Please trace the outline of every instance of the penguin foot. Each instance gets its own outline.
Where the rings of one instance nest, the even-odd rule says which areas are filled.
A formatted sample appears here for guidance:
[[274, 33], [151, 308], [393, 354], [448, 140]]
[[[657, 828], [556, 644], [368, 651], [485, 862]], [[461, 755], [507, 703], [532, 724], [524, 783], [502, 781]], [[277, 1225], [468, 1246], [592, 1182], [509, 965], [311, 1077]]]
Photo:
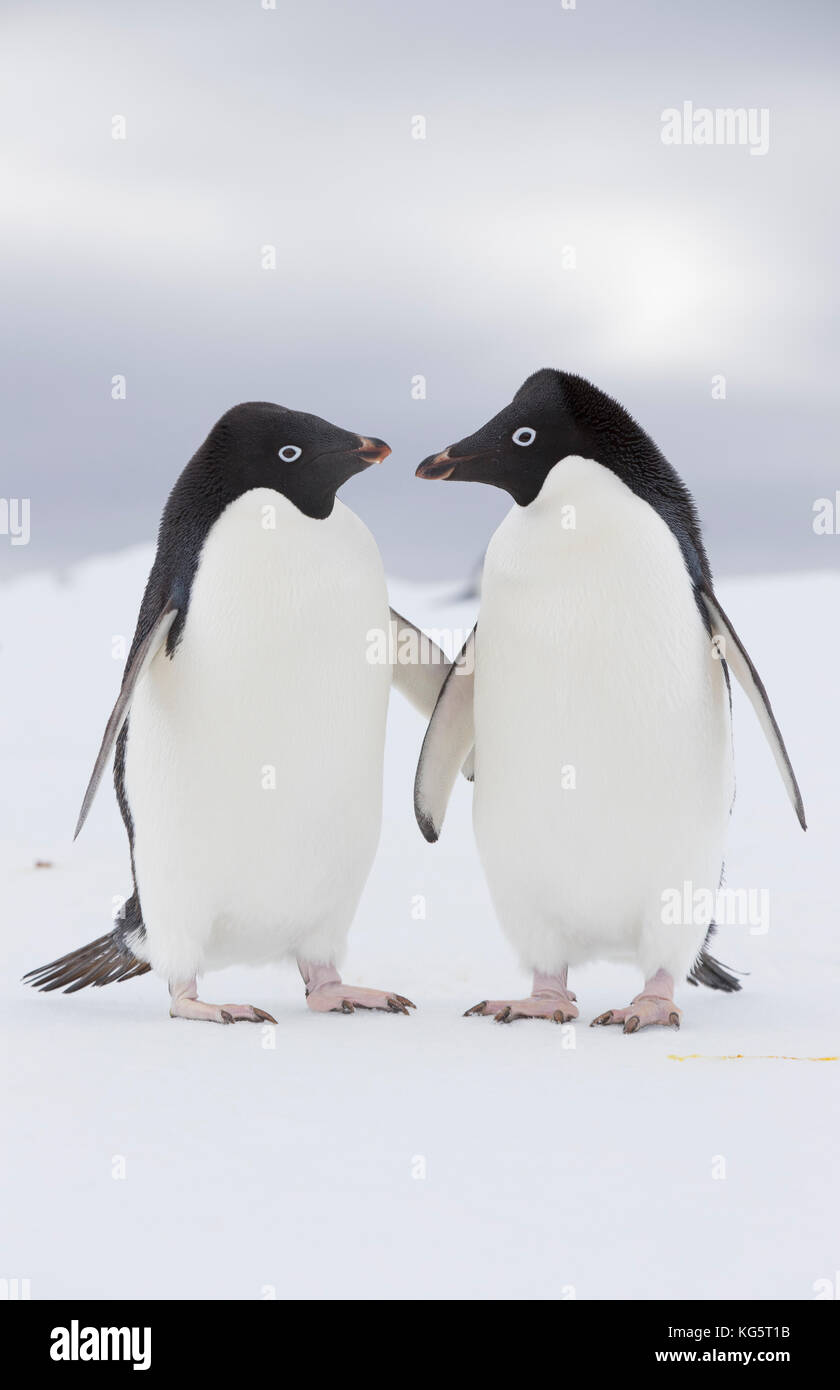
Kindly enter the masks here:
[[634, 1033], [643, 1028], [654, 1025], [670, 1026], [679, 1030], [682, 1014], [673, 1001], [674, 978], [667, 970], [660, 968], [646, 980], [643, 989], [626, 1008], [607, 1011], [593, 1020], [590, 1026], [607, 1026], [613, 1024], [623, 1024], [623, 1031], [627, 1034]]
[[367, 988], [346, 985], [340, 981], [322, 984], [308, 991], [306, 998], [307, 1006], [315, 1012], [339, 1012], [347, 1014], [354, 1013], [356, 1009], [375, 1010], [407, 1014], [409, 1010], [416, 1007], [410, 1000], [400, 995]]
[[542, 1018], [558, 1023], [566, 1023], [578, 1017], [578, 1010], [575, 1003], [576, 995], [567, 989], [567, 968], [558, 973], [550, 975], [535, 971], [531, 994], [528, 998], [516, 1000], [484, 1000], [467, 1010], [464, 1016], [494, 1016], [496, 1022], [507, 1023], [529, 1018]]
[[624, 1034], [630, 1034], [652, 1025], [669, 1026], [679, 1030], [682, 1014], [670, 997], [649, 995], [642, 993], [635, 998], [630, 1005], [625, 1008], [608, 1011], [594, 1019], [590, 1026], [607, 1026], [613, 1024], [623, 1024]]
[[170, 1007], [170, 1017], [209, 1021], [224, 1024], [231, 1024], [239, 1021], [264, 1022], [276, 1024], [277, 1020], [267, 1012], [251, 1005], [239, 1005], [231, 1004], [217, 1005], [204, 1002], [197, 998], [196, 980], [183, 985], [170, 985], [171, 1002]]
[[416, 1007], [409, 999], [395, 993], [344, 984], [334, 964], [298, 959], [298, 966], [305, 985], [307, 1006], [315, 1012], [339, 1012], [347, 1014], [353, 1013], [356, 1009], [385, 1011], [395, 1013], [408, 1014], [408, 1010]]
[[497, 1023], [510, 1023], [521, 1019], [540, 1018], [559, 1023], [569, 1022], [578, 1017], [578, 1009], [569, 997], [556, 994], [549, 997], [530, 997], [518, 1000], [486, 1000], [480, 1002], [465, 1012], [464, 1017], [473, 1016], [494, 1016]]

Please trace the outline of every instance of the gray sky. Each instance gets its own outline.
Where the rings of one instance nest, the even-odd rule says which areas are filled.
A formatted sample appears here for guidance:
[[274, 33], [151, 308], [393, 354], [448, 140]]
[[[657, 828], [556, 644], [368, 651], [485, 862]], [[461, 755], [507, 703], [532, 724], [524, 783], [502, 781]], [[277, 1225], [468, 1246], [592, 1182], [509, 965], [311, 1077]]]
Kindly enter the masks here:
[[[416, 483], [412, 471], [422, 456], [470, 432], [508, 401], [527, 373], [546, 364], [585, 374], [629, 407], [686, 479], [700, 505], [715, 570], [837, 566], [840, 536], [813, 535], [812, 503], [840, 487], [837, 447], [837, 5], [762, 2], [664, 6], [657, 0], [581, 0], [569, 11], [557, 0], [434, 0], [260, 5], [262, 0], [26, 5], [16, 0], [0, 20], [4, 196], [3, 497], [31, 497], [31, 543], [15, 548], [0, 534], [0, 566], [5, 575], [151, 539], [169, 486], [217, 417], [240, 399], [270, 399], [388, 439], [395, 452], [386, 465], [352, 481], [341, 495], [374, 529], [390, 572], [418, 578], [458, 577], [472, 566], [509, 502], [489, 488]], [[660, 113], [688, 100], [696, 106], [769, 109], [769, 152], [755, 157], [744, 145], [665, 146]], [[261, 247], [276, 246], [277, 270], [261, 269]], [[111, 400], [113, 375], [127, 377], [126, 400]], [[426, 400], [411, 399], [412, 377], [426, 377]], [[111, 139], [113, 116], [125, 116], [126, 140]], [[715, 375], [726, 376], [726, 400], [711, 397]], [[412, 117], [425, 117], [426, 139], [412, 139]]]

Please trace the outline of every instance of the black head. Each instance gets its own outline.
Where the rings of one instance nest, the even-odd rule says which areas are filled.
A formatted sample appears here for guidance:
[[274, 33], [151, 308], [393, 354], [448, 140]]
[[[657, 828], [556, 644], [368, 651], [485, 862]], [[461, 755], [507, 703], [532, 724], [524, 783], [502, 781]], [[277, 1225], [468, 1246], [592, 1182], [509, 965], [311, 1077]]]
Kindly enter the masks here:
[[307, 516], [322, 519], [331, 514], [337, 490], [353, 475], [386, 458], [391, 451], [383, 441], [344, 430], [319, 417], [262, 401], [233, 406], [215, 425], [193, 461], [213, 473], [224, 495], [236, 496], [257, 487], [268, 487], [284, 495]]
[[474, 434], [450, 446], [443, 453], [426, 458], [416, 471], [417, 477], [484, 482], [504, 489], [522, 506], [528, 505], [538, 494], [548, 473], [557, 461], [578, 451], [582, 437], [564, 390], [565, 374], [547, 369], [531, 376], [515, 394], [513, 401]]
[[537, 498], [550, 471], [572, 454], [591, 459], [615, 472], [628, 487], [657, 510], [677, 536], [692, 574], [709, 574], [694, 503], [680, 477], [645, 432], [619, 403], [578, 375], [545, 368], [528, 377], [510, 404], [472, 435], [425, 459], [415, 471], [419, 478], [484, 482], [505, 489], [520, 506], [526, 507]]

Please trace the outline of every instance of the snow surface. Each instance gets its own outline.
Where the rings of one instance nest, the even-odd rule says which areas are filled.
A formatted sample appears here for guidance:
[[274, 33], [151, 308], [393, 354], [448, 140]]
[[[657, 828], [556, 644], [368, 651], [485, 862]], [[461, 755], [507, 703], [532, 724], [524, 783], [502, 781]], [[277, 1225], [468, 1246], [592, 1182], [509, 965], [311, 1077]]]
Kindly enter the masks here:
[[[420, 1006], [413, 1016], [309, 1014], [294, 969], [233, 970], [205, 979], [204, 998], [260, 1004], [278, 1016], [277, 1029], [170, 1021], [164, 985], [153, 977], [69, 996], [36, 994], [19, 984], [20, 974], [109, 930], [113, 899], [129, 891], [127, 846], [113, 795], [104, 784], [79, 842], [69, 838], [121, 670], [111, 639], [130, 636], [152, 552], [146, 547], [90, 561], [65, 575], [33, 574], [0, 588], [0, 732], [4, 791], [0, 829], [4, 904], [3, 1013], [6, 1194], [0, 1276], [31, 1279], [32, 1297], [285, 1298], [813, 1298], [815, 1282], [840, 1270], [837, 1212], [839, 1062], [777, 1060], [839, 1054], [837, 892], [838, 575], [821, 574], [719, 583], [719, 596], [768, 685], [804, 794], [810, 829], [802, 835], [746, 699], [735, 691], [738, 796], [730, 837], [727, 883], [770, 891], [772, 917], [766, 936], [728, 927], [717, 940], [721, 959], [750, 973], [739, 996], [683, 987], [684, 1028], [632, 1035], [585, 1026], [597, 1013], [628, 1002], [641, 983], [631, 969], [601, 965], [575, 973], [582, 1022], [572, 1031], [536, 1021], [506, 1027], [461, 1014], [480, 998], [526, 993], [527, 985], [494, 919], [472, 841], [468, 785], [459, 781], [441, 843], [427, 846], [414, 825], [410, 789], [424, 726], [397, 694], [392, 698], [382, 845], [351, 936], [345, 979], [406, 992]], [[447, 592], [394, 583], [393, 606], [430, 628], [470, 629], [476, 603], [452, 603]]]

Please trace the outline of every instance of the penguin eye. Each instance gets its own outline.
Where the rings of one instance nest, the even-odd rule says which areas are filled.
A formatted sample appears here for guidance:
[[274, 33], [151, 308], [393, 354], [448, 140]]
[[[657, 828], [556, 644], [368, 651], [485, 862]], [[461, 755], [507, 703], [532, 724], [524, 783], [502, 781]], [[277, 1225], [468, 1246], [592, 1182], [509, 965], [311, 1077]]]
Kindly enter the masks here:
[[286, 462], [296, 461], [301, 456], [302, 450], [299, 446], [285, 445], [279, 449], [278, 454], [281, 459]]
[[512, 434], [512, 442], [522, 447], [526, 447], [532, 443], [536, 437], [536, 430], [530, 427], [521, 427]]

